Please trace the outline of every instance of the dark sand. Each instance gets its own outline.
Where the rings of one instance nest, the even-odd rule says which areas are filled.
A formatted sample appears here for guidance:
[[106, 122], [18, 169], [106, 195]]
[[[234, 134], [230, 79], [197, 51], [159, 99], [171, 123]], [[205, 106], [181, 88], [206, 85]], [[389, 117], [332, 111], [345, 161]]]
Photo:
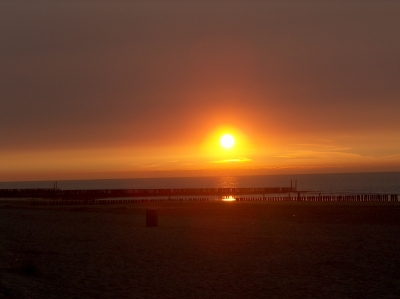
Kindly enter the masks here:
[[[400, 298], [400, 204], [394, 203], [304, 203], [221, 202], [153, 203], [119, 206], [95, 206], [44, 208], [7, 205], [3, 202], [0, 206], [0, 298]], [[146, 208], [158, 209], [159, 227], [145, 228]]]

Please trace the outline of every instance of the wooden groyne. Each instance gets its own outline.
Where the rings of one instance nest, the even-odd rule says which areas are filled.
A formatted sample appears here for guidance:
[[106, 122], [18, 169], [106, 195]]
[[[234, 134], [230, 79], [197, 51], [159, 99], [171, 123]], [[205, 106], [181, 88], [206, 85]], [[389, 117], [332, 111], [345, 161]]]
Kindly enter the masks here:
[[151, 198], [153, 199], [145, 198], [140, 199], [112, 199], [90, 200], [34, 200], [30, 201], [30, 206], [59, 206], [82, 205], [113, 205], [134, 204], [146, 203], [157, 202], [205, 202], [211, 200], [208, 198], [178, 198]]
[[[396, 194], [354, 194], [352, 195], [336, 195], [314, 196], [258, 196], [254, 197], [250, 196], [242, 197], [229, 197], [227, 200], [241, 202], [398, 202], [400, 197]], [[214, 198], [202, 197], [186, 197], [182, 198], [134, 198], [126, 199], [122, 198], [118, 199], [84, 200], [83, 199], [67, 200], [31, 200], [29, 205], [36, 206], [58, 206], [81, 205], [110, 205], [133, 204], [160, 202], [200, 202], [219, 201]], [[221, 200], [224, 201], [223, 197]]]
[[103, 189], [75, 190], [47, 189], [0, 189], [0, 198], [42, 198], [65, 199], [86, 199], [84, 200], [111, 198], [138, 197], [181, 196], [189, 197], [192, 196], [224, 196], [229, 195], [236, 196], [252, 194], [274, 194], [296, 192], [296, 187], [270, 187], [266, 188], [182, 188], [160, 189]]
[[327, 202], [398, 202], [400, 197], [396, 194], [346, 194], [324, 195], [303, 191], [297, 191], [295, 187], [269, 187], [267, 188], [185, 188], [163, 189], [104, 189], [82, 190], [40, 189], [0, 189], [0, 198], [17, 198], [28, 199], [31, 205], [49, 206], [54, 205], [90, 205], [121, 204], [150, 202], [189, 201], [207, 201], [226, 200], [242, 202], [255, 201], [266, 201], [270, 202], [279, 201]]
[[295, 196], [286, 196], [284, 197], [280, 196], [268, 197], [239, 197], [234, 200], [239, 201], [292, 201], [315, 202], [398, 202], [400, 197], [396, 194], [351, 194], [349, 195], [332, 195], [302, 196], [301, 195]]

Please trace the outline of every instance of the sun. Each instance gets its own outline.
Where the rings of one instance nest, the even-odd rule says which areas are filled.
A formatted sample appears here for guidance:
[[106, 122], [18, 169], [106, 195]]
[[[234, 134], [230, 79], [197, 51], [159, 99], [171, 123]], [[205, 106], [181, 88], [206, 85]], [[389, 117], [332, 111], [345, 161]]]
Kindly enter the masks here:
[[228, 149], [232, 147], [235, 143], [235, 141], [234, 137], [230, 134], [223, 134], [225, 135], [221, 136], [220, 141], [221, 146]]

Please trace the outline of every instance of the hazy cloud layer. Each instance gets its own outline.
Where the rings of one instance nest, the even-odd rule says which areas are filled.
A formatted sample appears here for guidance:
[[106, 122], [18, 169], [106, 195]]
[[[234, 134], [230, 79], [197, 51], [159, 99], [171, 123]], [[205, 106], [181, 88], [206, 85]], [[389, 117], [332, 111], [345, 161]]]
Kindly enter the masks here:
[[206, 119], [213, 118], [218, 113], [223, 121], [235, 122], [229, 115], [248, 124], [249, 129], [267, 127], [283, 134], [293, 131], [319, 134], [325, 133], [394, 132], [399, 130], [398, 112], [400, 108], [400, 50], [399, 27], [400, 3], [395, 1], [24, 1], [13, 0], [0, 2], [0, 132], [2, 139], [0, 149], [12, 149], [46, 147], [104, 146], [112, 144], [165, 144], [171, 141], [182, 143], [191, 138], [193, 130], [202, 130]]

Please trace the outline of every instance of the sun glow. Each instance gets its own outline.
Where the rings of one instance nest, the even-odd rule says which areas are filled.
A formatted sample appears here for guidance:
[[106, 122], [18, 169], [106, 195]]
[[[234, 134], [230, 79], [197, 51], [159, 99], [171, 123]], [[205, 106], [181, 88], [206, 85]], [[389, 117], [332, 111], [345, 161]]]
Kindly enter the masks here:
[[235, 144], [235, 140], [233, 136], [230, 134], [224, 134], [220, 139], [220, 143], [222, 147], [229, 149], [230, 148]]
[[226, 201], [231, 202], [232, 201], [236, 201], [236, 198], [233, 196], [223, 196], [222, 199], [222, 201]]

